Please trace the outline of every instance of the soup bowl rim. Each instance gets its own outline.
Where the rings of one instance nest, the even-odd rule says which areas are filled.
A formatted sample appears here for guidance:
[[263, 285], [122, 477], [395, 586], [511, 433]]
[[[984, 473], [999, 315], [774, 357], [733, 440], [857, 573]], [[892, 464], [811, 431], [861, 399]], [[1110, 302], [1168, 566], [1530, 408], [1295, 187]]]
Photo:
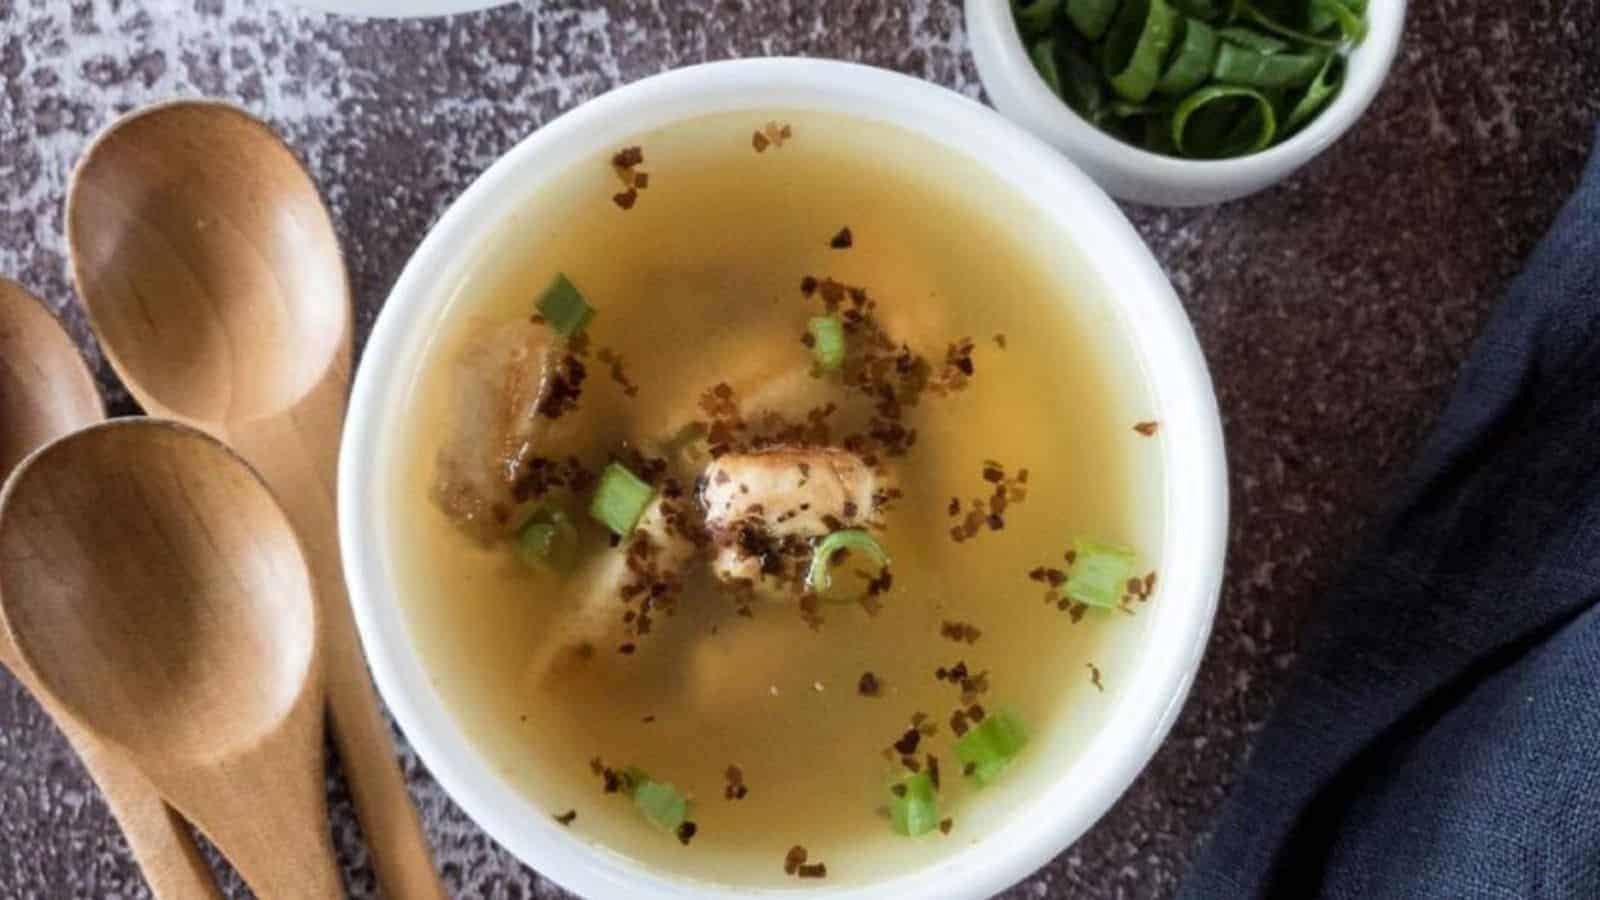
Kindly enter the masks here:
[[806, 883], [804, 893], [854, 900], [909, 897], [956, 900], [989, 896], [1027, 877], [1078, 839], [1123, 793], [1160, 746], [1181, 708], [1206, 647], [1220, 589], [1228, 511], [1222, 432], [1209, 373], [1186, 314], [1161, 268], [1120, 210], [1087, 176], [1038, 139], [966, 97], [912, 77], [850, 63], [797, 59], [767, 59], [708, 63], [652, 76], [589, 101], [532, 132], [478, 177], [429, 230], [393, 287], [372, 332], [355, 379], [339, 464], [339, 529], [349, 594], [368, 662], [379, 690], [416, 752], [450, 797], [495, 840], [546, 877], [583, 896], [677, 900], [749, 897], [751, 890], [708, 883], [648, 866], [565, 828], [500, 775], [449, 711], [420, 656], [397, 598], [381, 517], [393, 426], [432, 322], [441, 312], [474, 249], [514, 214], [533, 184], [657, 125], [735, 110], [748, 110], [757, 126], [773, 111], [814, 110], [886, 122], [955, 148], [998, 177], [1027, 190], [1105, 282], [1148, 382], [1160, 426], [1164, 507], [1160, 587], [1142, 615], [1149, 617], [1141, 665], [1088, 746], [1023, 813], [978, 840], [951, 846], [949, 855], [928, 866], [873, 883]]

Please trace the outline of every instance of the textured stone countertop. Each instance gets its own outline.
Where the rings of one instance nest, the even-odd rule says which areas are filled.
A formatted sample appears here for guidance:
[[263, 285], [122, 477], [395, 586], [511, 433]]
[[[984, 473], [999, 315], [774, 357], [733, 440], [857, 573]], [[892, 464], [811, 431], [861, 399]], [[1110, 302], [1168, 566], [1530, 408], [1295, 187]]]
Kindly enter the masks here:
[[[1228, 437], [1234, 508], [1229, 576], [1208, 655], [1183, 716], [1147, 771], [1095, 830], [1006, 897], [1167, 897], [1175, 888], [1295, 660], [1297, 640], [1324, 587], [1434, 417], [1481, 321], [1574, 183], [1600, 109], [1600, 0], [1531, 0], [1525, 3], [1425, 0], [1411, 4], [1408, 32], [1390, 82], [1367, 117], [1342, 142], [1287, 183], [1245, 201], [1193, 211], [1127, 210], [1164, 265], [1193, 317], [1216, 380]], [[347, 250], [363, 336], [409, 253], [446, 204], [513, 142], [560, 112], [620, 84], [675, 66], [725, 57], [788, 54], [835, 57], [894, 68], [979, 96], [957, 0], [549, 0], [447, 19], [401, 22], [341, 20], [278, 3], [193, 0], [0, 0], [0, 268], [57, 306], [95, 364], [117, 412], [134, 410], [93, 346], [73, 298], [64, 258], [62, 203], [66, 177], [87, 138], [119, 112], [166, 97], [209, 95], [236, 100], [272, 121], [304, 157], [327, 195]], [[148, 894], [118, 831], [67, 745], [11, 678], [0, 673], [0, 897], [134, 897]], [[408, 750], [404, 764], [452, 895], [487, 899], [563, 896], [468, 822]], [[342, 787], [334, 784], [336, 830], [355, 895], [370, 896], [370, 879]]]

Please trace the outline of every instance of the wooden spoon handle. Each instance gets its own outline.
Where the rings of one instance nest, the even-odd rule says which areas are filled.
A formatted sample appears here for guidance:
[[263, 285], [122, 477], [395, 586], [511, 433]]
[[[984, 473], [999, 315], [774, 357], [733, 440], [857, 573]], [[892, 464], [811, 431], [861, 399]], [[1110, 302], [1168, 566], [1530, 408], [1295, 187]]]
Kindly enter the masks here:
[[445, 900], [446, 895], [435, 871], [419, 818], [411, 801], [390, 733], [367, 669], [344, 582], [335, 515], [334, 475], [343, 409], [342, 381], [337, 390], [318, 390], [290, 416], [256, 422], [229, 435], [236, 449], [256, 466], [277, 495], [299, 533], [317, 590], [323, 625], [323, 652], [330, 725], [379, 884], [388, 900]]
[[17, 659], [4, 633], [0, 630], [0, 663], [5, 664], [43, 707], [74, 748], [116, 818], [153, 894], [160, 900], [217, 900], [221, 898], [208, 865], [201, 856], [184, 820], [168, 806], [153, 786], [129, 760], [74, 724], [36, 684]]
[[101, 791], [118, 822], [154, 896], [162, 900], [221, 900], [209, 866], [201, 856], [184, 819], [168, 806], [161, 796], [137, 768], [113, 749], [105, 746], [60, 717], [55, 719], [73, 745]]
[[[335, 625], [327, 630], [329, 648], [338, 650], [339, 662], [330, 654], [328, 665], [330, 717], [335, 740], [379, 883], [390, 900], [443, 900], [446, 896], [434, 868], [415, 807], [410, 799], [387, 724], [382, 715], [355, 636], [353, 622], [344, 626], [349, 638], [342, 642], [334, 633]], [[351, 618], [341, 585], [337, 598], [346, 619]]]
[[261, 900], [343, 900], [345, 895], [336, 862], [327, 813], [323, 715], [319, 672], [309, 680], [288, 718], [273, 732], [261, 736], [254, 746], [224, 761], [202, 761], [174, 767], [163, 784], [167, 798], [212, 841]]

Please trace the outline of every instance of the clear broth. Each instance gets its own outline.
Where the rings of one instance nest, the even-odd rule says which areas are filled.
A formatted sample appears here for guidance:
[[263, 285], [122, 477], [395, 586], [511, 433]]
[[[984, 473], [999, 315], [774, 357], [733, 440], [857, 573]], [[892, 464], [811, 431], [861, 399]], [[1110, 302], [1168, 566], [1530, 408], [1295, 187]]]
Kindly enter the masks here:
[[[466, 733], [507, 782], [551, 815], [575, 809], [571, 833], [675, 874], [743, 888], [794, 886], [782, 868], [786, 850], [799, 843], [828, 867], [828, 885], [886, 878], [946, 856], [1016, 815], [1083, 750], [1137, 664], [1144, 616], [1092, 611], [1075, 625], [1026, 574], [1039, 565], [1063, 567], [1063, 552], [1079, 534], [1129, 544], [1153, 570], [1161, 522], [1158, 442], [1131, 429], [1151, 415], [1142, 371], [1122, 354], [1124, 327], [1071, 248], [1047, 229], [1029, 200], [958, 153], [888, 126], [800, 110], [720, 115], [638, 135], [651, 181], [628, 212], [612, 203], [619, 184], [605, 153], [549, 180], [468, 264], [414, 374], [391, 468], [389, 535], [401, 603], [432, 681]], [[571, 586], [520, 565], [507, 546], [485, 549], [458, 532], [429, 499], [451, 388], [451, 362], [471, 321], [520, 319], [556, 272], [567, 273], [599, 309], [591, 340], [619, 351], [640, 393], [630, 399], [593, 363], [582, 401], [587, 458], [603, 457], [669, 410], [687, 407], [752, 353], [806, 368], [811, 359], [798, 337], [821, 306], [798, 289], [806, 274], [866, 287], [877, 302], [918, 324], [921, 351], [937, 364], [949, 340], [975, 339], [972, 387], [907, 411], [919, 442], [895, 467], [905, 496], [887, 517], [895, 580], [880, 615], [833, 609], [816, 632], [791, 607], [764, 606], [742, 619], [723, 595], [692, 590], [628, 658], [600, 658], [596, 676], [542, 685], [527, 672], [531, 646], [571, 607]], [[1013, 709], [1032, 729], [1030, 746], [998, 783], [978, 790], [961, 777], [948, 721], [959, 692], [933, 674], [959, 660], [990, 673], [985, 707]], [[941, 812], [954, 820], [949, 835], [896, 836], [883, 816], [887, 779], [900, 770], [883, 753], [920, 710], [940, 725], [922, 747], [942, 760]], [[636, 764], [694, 796], [698, 832], [689, 847], [648, 824], [624, 797], [604, 794], [588, 762], [598, 755], [614, 766]], [[983, 460], [1030, 471], [1028, 499], [1009, 508], [1004, 529], [957, 544], [950, 537], [949, 501], [987, 496]], [[792, 124], [793, 139], [757, 154], [751, 134], [770, 117]], [[983, 631], [973, 646], [940, 636], [942, 621], [969, 621]], [[724, 800], [724, 768], [738, 763], [750, 793], [740, 801]], [[883, 682], [881, 697], [860, 697], [856, 684], [866, 670]], [[852, 249], [828, 246], [842, 225], [853, 230]], [[1090, 683], [1093, 662], [1105, 690]]]

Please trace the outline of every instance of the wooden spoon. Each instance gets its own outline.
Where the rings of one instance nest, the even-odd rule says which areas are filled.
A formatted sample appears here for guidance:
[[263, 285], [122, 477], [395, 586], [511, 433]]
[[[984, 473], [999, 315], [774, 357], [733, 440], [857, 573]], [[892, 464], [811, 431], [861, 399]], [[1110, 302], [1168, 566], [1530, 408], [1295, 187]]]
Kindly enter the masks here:
[[325, 805], [322, 690], [316, 602], [304, 555], [284, 511], [249, 466], [215, 439], [178, 423], [134, 417], [92, 426], [51, 443], [20, 464], [0, 495], [0, 613], [25, 667], [78, 726], [127, 756], [170, 802], [214, 841], [261, 897], [301, 900], [342, 897]]
[[349, 381], [352, 348], [349, 286], [337, 238], [317, 189], [294, 155], [265, 124], [236, 108], [215, 102], [183, 101], [138, 111], [113, 124], [93, 142], [73, 174], [67, 206], [67, 238], [79, 292], [108, 358], [135, 398], [151, 413], [188, 422], [226, 441], [260, 471], [277, 493], [304, 543], [322, 604], [331, 726], [379, 880], [389, 898], [444, 898], [364, 662], [345, 591], [338, 546], [334, 499], [337, 459]]
[[105, 418], [103, 404], [94, 381], [72, 341], [41, 301], [12, 281], [0, 277], [0, 482], [24, 456], [56, 437]]
[[[0, 483], [31, 452], [58, 437], [104, 419], [103, 403], [94, 381], [72, 341], [41, 302], [13, 282], [0, 277]], [[20, 663], [10, 640], [0, 631], [0, 659], [42, 705], [68, 739], [99, 788], [120, 825], [153, 893], [163, 900], [202, 900], [219, 896], [209, 868], [199, 854], [185, 822], [170, 809], [133, 763], [80, 728], [42, 691]]]

